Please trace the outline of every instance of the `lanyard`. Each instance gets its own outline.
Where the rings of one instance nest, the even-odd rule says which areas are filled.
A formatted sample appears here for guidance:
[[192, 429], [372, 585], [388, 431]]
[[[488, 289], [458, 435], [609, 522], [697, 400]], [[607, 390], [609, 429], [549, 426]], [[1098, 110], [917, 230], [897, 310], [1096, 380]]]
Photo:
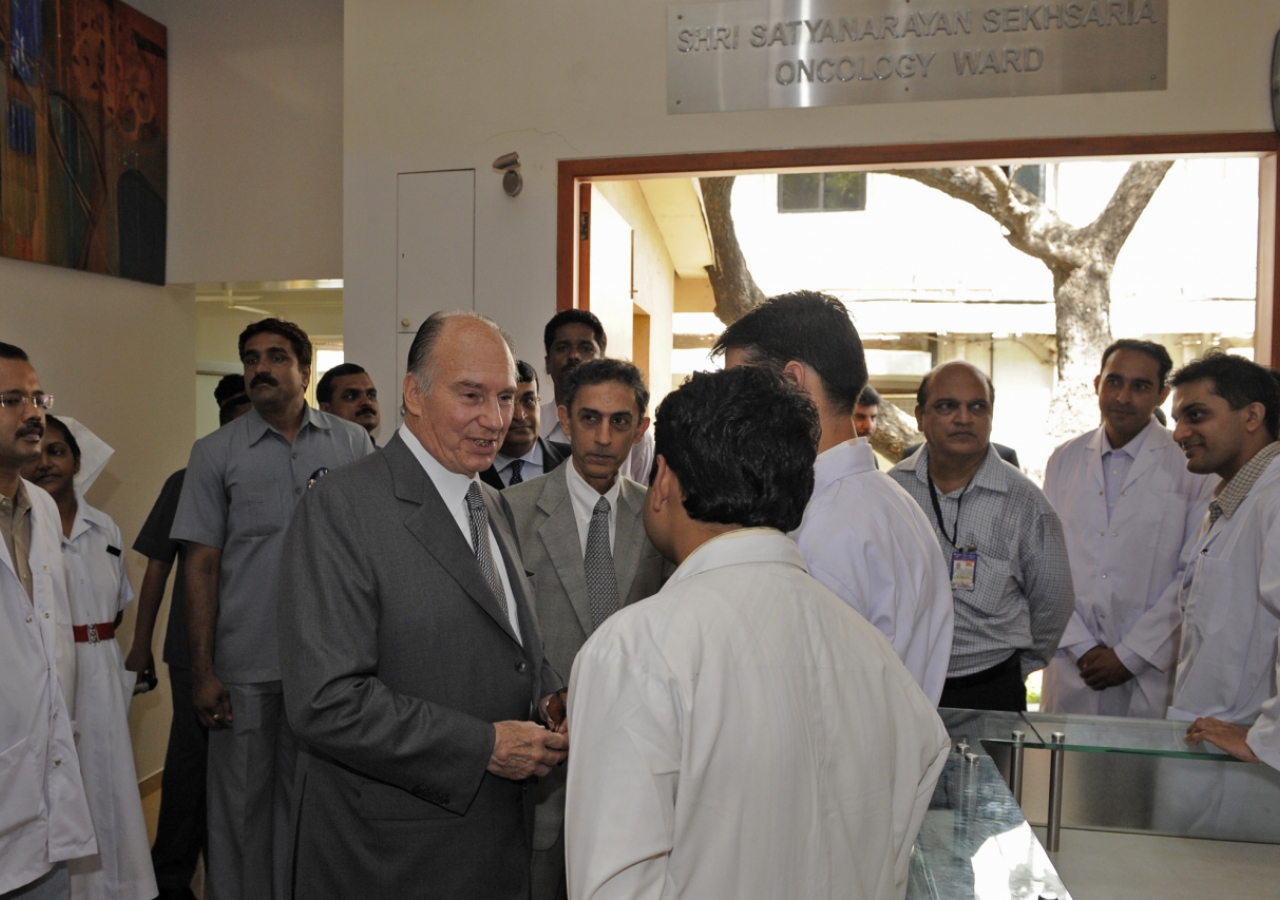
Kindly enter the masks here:
[[957, 540], [959, 535], [960, 505], [969, 485], [968, 484], [957, 499], [957, 511], [953, 533], [949, 535], [946, 530], [936, 489], [931, 476], [926, 475], [932, 504], [938, 526], [943, 535], [952, 545], [954, 549], [958, 550]]

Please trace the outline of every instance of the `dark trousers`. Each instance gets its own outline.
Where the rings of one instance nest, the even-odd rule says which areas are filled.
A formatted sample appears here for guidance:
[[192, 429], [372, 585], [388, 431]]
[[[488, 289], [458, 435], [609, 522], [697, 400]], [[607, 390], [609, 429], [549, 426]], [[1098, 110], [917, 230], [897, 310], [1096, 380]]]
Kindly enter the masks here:
[[966, 676], [946, 679], [939, 706], [945, 708], [1019, 712], [1026, 711], [1026, 689], [1021, 671], [1020, 652], [1015, 651], [1008, 659], [986, 670]]
[[191, 670], [169, 666], [172, 694], [173, 714], [162, 779], [162, 793], [156, 839], [151, 852], [158, 887], [163, 890], [187, 888], [192, 881], [200, 854], [205, 851], [207, 822], [206, 801], [207, 731], [199, 722], [192, 700], [193, 682]]

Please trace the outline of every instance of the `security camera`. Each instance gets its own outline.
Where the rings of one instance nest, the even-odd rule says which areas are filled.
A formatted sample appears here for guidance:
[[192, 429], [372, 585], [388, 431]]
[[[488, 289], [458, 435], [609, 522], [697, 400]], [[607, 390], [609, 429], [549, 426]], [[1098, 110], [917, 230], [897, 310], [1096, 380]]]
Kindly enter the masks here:
[[504, 191], [511, 197], [517, 196], [522, 191], [523, 181], [519, 171], [520, 165], [518, 153], [512, 152], [497, 158], [493, 164], [493, 170], [503, 172], [502, 182]]

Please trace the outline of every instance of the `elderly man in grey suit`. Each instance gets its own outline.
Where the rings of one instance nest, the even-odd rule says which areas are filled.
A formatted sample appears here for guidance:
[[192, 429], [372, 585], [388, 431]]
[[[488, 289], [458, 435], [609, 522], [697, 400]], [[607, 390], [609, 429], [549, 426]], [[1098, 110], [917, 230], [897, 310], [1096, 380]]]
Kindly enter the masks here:
[[516, 381], [508, 342], [493, 321], [470, 312], [436, 313], [424, 323], [411, 346], [403, 392], [406, 421], [383, 451], [318, 481], [300, 504], [287, 537], [279, 583], [282, 680], [288, 717], [304, 747], [295, 784], [291, 896], [298, 898], [528, 898], [533, 781], [567, 758], [568, 736], [563, 720], [530, 721], [535, 710], [544, 716], [562, 682], [545, 658], [507, 503], [476, 475], [491, 464], [511, 414]]
[[[650, 423], [645, 414], [650, 394], [639, 369], [627, 361], [599, 359], [577, 365], [566, 377], [564, 404], [558, 408], [562, 428], [570, 440], [571, 462], [543, 476], [508, 488], [503, 496], [511, 505], [525, 565], [534, 578], [535, 604], [548, 658], [556, 670], [566, 676], [580, 647], [602, 621], [619, 608], [657, 593], [672, 569], [646, 537], [643, 520], [644, 487], [619, 473]], [[566, 896], [563, 834], [565, 771], [560, 768], [539, 781], [533, 844], [533, 900], [551, 900]]]

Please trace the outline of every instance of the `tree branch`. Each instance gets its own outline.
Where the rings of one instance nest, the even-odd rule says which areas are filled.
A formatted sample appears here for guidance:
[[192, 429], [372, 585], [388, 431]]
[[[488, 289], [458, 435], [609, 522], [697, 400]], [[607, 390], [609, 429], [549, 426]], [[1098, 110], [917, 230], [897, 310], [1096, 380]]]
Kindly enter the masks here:
[[715, 312], [718, 318], [728, 326], [765, 301], [766, 296], [754, 281], [738, 241], [731, 214], [731, 197], [735, 177], [721, 177], [704, 177], [699, 179], [715, 261], [714, 265], [706, 267], [716, 302]]
[[1084, 243], [1091, 245], [1107, 265], [1113, 264], [1137, 222], [1173, 164], [1172, 160], [1160, 161], [1137, 161], [1130, 165], [1102, 213], [1091, 224], [1080, 230]]

